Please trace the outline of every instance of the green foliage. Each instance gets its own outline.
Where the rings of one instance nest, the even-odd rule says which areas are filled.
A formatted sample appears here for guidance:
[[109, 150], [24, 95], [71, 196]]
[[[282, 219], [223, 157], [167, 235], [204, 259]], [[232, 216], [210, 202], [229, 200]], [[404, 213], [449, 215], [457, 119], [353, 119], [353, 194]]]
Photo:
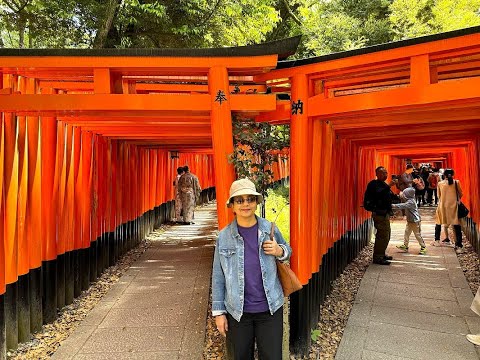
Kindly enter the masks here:
[[299, 56], [309, 56], [320, 55], [349, 50], [392, 40], [392, 36], [388, 17], [390, 0], [321, 0], [312, 2], [306, 2], [298, 8], [302, 19], [302, 33], [306, 34], [302, 52]]
[[234, 165], [238, 178], [247, 177], [255, 183], [257, 190], [265, 197], [268, 195], [267, 190], [271, 185], [273, 181], [273, 173], [269, 168], [278, 158], [277, 152], [285, 148], [289, 147], [289, 126], [284, 125], [280, 126], [276, 126], [266, 123], [258, 123], [253, 120], [245, 120], [233, 118], [234, 151], [230, 156], [229, 161]]
[[47, 47], [52, 48], [83, 47], [87, 47], [91, 44], [94, 24], [88, 17], [82, 16], [89, 11], [84, 8], [84, 3], [80, 1], [62, 0], [26, 0], [10, 1], [0, 0], [0, 46], [6, 47], [23, 48]]
[[[280, 186], [274, 189], [267, 189], [268, 202], [265, 207], [266, 213], [265, 218], [270, 221], [274, 221], [281, 232], [286, 241], [290, 243], [290, 215], [289, 192], [289, 188], [284, 186]], [[258, 215], [260, 215], [260, 209], [257, 210]]]
[[459, 29], [472, 26], [480, 25], [480, 0], [393, 0], [390, 7], [391, 13], [389, 17], [396, 40], [414, 37]]
[[480, 0], [78, 0], [0, 0], [0, 47], [60, 48], [117, 47], [187, 47], [192, 48], [248, 45], [303, 34], [297, 57], [313, 56], [348, 50], [390, 41], [480, 25]]
[[318, 338], [321, 334], [320, 330], [318, 329], [314, 329], [316, 330], [311, 330], [311, 338], [313, 342], [316, 342]]

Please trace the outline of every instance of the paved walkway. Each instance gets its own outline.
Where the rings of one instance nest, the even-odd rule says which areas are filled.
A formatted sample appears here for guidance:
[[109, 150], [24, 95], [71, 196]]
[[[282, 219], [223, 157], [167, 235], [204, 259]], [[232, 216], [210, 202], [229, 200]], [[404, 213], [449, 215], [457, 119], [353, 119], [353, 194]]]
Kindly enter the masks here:
[[61, 345], [52, 359], [78, 359], [85, 360], [116, 359], [150, 359], [163, 360], [186, 359], [201, 359], [204, 345], [205, 330], [216, 225], [216, 204], [210, 204], [195, 211], [195, 225], [181, 225], [173, 226], [159, 236], [148, 236], [152, 241], [151, 247], [136, 261], [87, 316], [77, 329]]
[[400, 360], [404, 359], [439, 360], [480, 360], [480, 350], [466, 340], [466, 333], [480, 333], [480, 318], [469, 309], [474, 296], [469, 288], [452, 247], [434, 247], [429, 245], [434, 237], [433, 209], [424, 209], [422, 227], [424, 238], [427, 244], [428, 255], [424, 256], [418, 255], [419, 246], [412, 233], [408, 253], [404, 253], [394, 247], [403, 243], [403, 233], [406, 220], [396, 220], [392, 222], [392, 235], [388, 253], [395, 258], [391, 266], [372, 265], [368, 268], [362, 281], [339, 348], [336, 355], [336, 360]]

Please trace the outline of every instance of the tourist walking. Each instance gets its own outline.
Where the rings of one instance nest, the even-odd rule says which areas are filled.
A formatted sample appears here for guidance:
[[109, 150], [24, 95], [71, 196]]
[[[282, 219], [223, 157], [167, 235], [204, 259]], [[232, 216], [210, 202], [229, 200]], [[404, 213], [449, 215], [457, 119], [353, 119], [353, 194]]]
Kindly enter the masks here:
[[464, 195], [459, 181], [454, 179], [454, 169], [446, 169], [444, 172], [445, 179], [438, 183], [437, 192], [439, 201], [436, 211], [435, 240], [431, 245], [440, 246], [440, 236], [442, 224], [448, 224], [453, 225], [456, 241], [455, 247], [457, 253], [463, 253], [462, 234], [460, 222], [458, 215], [458, 200]]
[[189, 170], [189, 166], [184, 166], [185, 173], [179, 178], [178, 184], [181, 194], [181, 199], [183, 211], [183, 216], [184, 224], [193, 224], [193, 219], [195, 206], [198, 199], [200, 197], [201, 189], [198, 178], [193, 174]]
[[260, 360], [282, 360], [283, 310], [284, 299], [283, 290], [277, 274], [276, 260], [284, 261], [290, 258], [292, 251], [276, 226], [274, 232], [274, 240], [270, 240], [271, 222], [255, 215], [257, 205], [263, 202], [263, 196], [256, 191], [255, 185], [248, 178], [232, 182], [227, 207], [232, 208], [235, 218], [231, 223], [221, 230], [217, 238], [214, 256], [212, 276], [212, 312], [218, 330], [232, 346], [234, 360], [253, 360], [255, 343], [256, 342]]
[[392, 202], [398, 197], [391, 191], [391, 187], [397, 182], [393, 181], [386, 183], [388, 174], [387, 170], [382, 166], [376, 167], [376, 178], [368, 183], [364, 196], [364, 200], [363, 205], [366, 211], [372, 211], [372, 217], [376, 231], [373, 258], [373, 263], [383, 265], [389, 265], [392, 258], [385, 253], [389, 243], [391, 234], [390, 219], [392, 212]]
[[182, 205], [181, 192], [179, 187], [178, 182], [180, 178], [185, 172], [184, 167], [178, 167], [177, 170], [177, 175], [175, 179], [173, 184], [175, 189], [175, 217], [173, 221], [175, 222], [179, 221], [181, 216], [182, 210]]
[[428, 188], [427, 189], [427, 201], [430, 206], [433, 205], [433, 196], [435, 199], [435, 205], [438, 205], [437, 188], [438, 184], [440, 180], [440, 176], [437, 169], [435, 167], [432, 172], [429, 175], [427, 179]]
[[426, 248], [424, 240], [421, 234], [421, 217], [419, 213], [417, 204], [415, 198], [415, 189], [411, 188], [407, 188], [400, 194], [400, 198], [403, 202], [399, 204], [392, 204], [392, 209], [404, 209], [406, 212], [406, 216], [407, 220], [404, 237], [404, 245], [398, 245], [397, 248], [406, 252], [408, 252], [409, 246], [409, 238], [412, 232], [420, 245], [420, 250], [419, 255], [426, 255]]

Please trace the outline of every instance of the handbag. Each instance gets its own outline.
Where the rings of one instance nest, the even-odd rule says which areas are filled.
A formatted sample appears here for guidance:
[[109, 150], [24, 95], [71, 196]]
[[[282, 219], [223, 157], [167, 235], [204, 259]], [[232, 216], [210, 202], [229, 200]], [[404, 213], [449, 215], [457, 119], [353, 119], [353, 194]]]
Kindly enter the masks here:
[[[303, 286], [300, 281], [287, 263], [280, 261], [277, 258], [276, 262], [277, 270], [277, 274], [281, 283], [283, 291], [285, 297], [288, 297], [290, 294], [303, 288]], [[275, 224], [273, 221], [271, 225], [270, 238], [273, 242], [274, 239], [274, 228]]]
[[456, 194], [457, 198], [457, 203], [458, 205], [457, 210], [457, 214], [459, 219], [466, 217], [468, 216], [469, 210], [460, 200], [458, 195], [458, 191], [457, 182], [455, 181]]

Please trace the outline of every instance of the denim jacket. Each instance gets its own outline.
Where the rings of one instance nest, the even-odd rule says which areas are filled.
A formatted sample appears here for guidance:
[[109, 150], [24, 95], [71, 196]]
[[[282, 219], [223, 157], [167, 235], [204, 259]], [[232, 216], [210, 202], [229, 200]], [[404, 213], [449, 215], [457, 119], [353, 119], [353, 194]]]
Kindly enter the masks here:
[[[238, 232], [236, 219], [222, 230], [219, 234], [216, 244], [214, 256], [212, 276], [212, 312], [213, 316], [228, 312], [239, 322], [243, 314], [245, 281], [244, 272], [244, 241]], [[283, 290], [277, 275], [275, 256], [265, 254], [261, 246], [264, 241], [269, 239], [271, 223], [265, 219], [257, 217], [259, 234], [258, 239], [258, 244], [263, 284], [270, 313], [273, 315], [284, 303]], [[279, 260], [283, 261], [289, 259], [292, 251], [290, 246], [286, 242], [276, 226], [274, 233], [276, 242], [284, 249], [284, 254]]]

